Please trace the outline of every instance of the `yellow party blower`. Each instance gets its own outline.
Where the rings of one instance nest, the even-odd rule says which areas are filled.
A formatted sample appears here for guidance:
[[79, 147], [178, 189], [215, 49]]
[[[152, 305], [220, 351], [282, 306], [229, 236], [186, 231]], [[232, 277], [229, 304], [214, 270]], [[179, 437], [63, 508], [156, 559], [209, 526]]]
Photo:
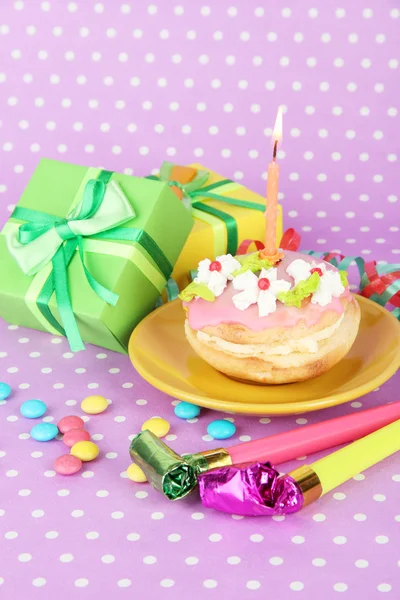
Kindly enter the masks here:
[[315, 462], [311, 466], [305, 465], [288, 474], [297, 482], [303, 493], [305, 505], [324, 495], [361, 472], [367, 469], [400, 450], [400, 419], [375, 432]]
[[204, 506], [233, 514], [257, 516], [270, 516], [294, 513], [326, 494], [358, 474], [400, 450], [400, 419], [309, 465], [305, 465], [285, 475], [281, 475], [270, 463], [261, 463], [241, 468], [231, 466], [204, 474], [199, 477], [199, 489], [202, 502]]

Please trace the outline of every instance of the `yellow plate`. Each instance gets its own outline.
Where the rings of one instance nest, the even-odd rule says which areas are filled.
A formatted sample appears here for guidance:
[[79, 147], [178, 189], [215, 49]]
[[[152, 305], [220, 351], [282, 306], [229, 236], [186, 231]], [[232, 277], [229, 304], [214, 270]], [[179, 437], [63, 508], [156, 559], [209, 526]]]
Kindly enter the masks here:
[[305, 382], [271, 386], [253, 385], [233, 380], [215, 370], [197, 355], [186, 340], [184, 333], [184, 312], [179, 300], [165, 304], [147, 316], [136, 328], [132, 334], [129, 345], [129, 355], [134, 366], [143, 378], [154, 386], [173, 397], [216, 410], [255, 415], [273, 415], [296, 414], [326, 408], [352, 400], [371, 391], [389, 379], [400, 365], [400, 322], [385, 309], [369, 300], [357, 295], [362, 314], [359, 332], [353, 347], [344, 359], [324, 375]]

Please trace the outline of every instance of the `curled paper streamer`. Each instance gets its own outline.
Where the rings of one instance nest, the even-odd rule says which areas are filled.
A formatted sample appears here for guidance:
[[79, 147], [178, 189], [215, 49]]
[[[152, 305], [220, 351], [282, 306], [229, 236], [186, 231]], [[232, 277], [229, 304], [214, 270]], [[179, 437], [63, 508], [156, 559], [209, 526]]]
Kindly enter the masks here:
[[233, 467], [226, 467], [200, 475], [198, 479], [201, 501], [205, 507], [232, 514], [247, 516], [269, 516], [291, 514], [299, 511], [303, 505], [303, 494], [295, 481], [289, 475], [282, 475], [269, 463], [258, 463], [244, 468]]

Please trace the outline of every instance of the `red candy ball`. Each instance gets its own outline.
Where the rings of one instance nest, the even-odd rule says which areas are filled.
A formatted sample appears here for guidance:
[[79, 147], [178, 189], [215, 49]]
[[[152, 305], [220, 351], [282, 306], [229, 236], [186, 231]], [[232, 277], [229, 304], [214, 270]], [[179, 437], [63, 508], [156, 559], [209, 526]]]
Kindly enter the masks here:
[[85, 424], [83, 420], [77, 416], [71, 415], [62, 418], [58, 423], [57, 426], [60, 432], [64, 434], [73, 429], [83, 429]]
[[312, 270], [311, 268], [310, 274], [312, 274], [317, 273], [321, 278], [323, 274], [323, 273], [321, 269], [319, 268], [313, 268]]
[[268, 278], [260, 278], [258, 282], [258, 285], [259, 289], [264, 290], [268, 290], [270, 286], [270, 282]]
[[90, 441], [90, 434], [86, 430], [82, 429], [71, 429], [64, 434], [63, 439], [64, 444], [68, 447], [72, 447], [76, 443], [82, 441]]
[[222, 267], [221, 263], [218, 261], [214, 261], [210, 263], [209, 270], [212, 271], [221, 271]]
[[77, 473], [82, 467], [82, 461], [78, 458], [70, 454], [66, 454], [58, 457], [54, 463], [54, 469], [58, 474], [65, 475], [71, 475]]

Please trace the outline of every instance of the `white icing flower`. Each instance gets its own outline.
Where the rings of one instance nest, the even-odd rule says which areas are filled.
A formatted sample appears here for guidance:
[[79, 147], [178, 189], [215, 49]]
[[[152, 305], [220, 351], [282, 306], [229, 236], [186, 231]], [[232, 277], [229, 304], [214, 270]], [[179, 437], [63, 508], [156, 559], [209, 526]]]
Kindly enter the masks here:
[[234, 278], [233, 283], [234, 290], [243, 290], [238, 294], [234, 295], [232, 299], [235, 307], [241, 310], [245, 310], [252, 304], [258, 304], [259, 317], [263, 317], [275, 312], [278, 292], [286, 292], [292, 287], [290, 283], [281, 279], [277, 280], [277, 268], [272, 268], [267, 270], [262, 269], [258, 277], [252, 271], [247, 271]]
[[345, 290], [341, 280], [339, 272], [327, 269], [325, 262], [317, 263], [314, 261], [310, 263], [301, 259], [296, 259], [287, 267], [286, 272], [294, 278], [295, 286], [301, 281], [308, 279], [314, 270], [318, 269], [322, 273], [317, 290], [312, 294], [311, 303], [323, 306], [327, 306], [331, 302], [333, 297], [338, 298]]
[[226, 287], [227, 281], [233, 279], [232, 273], [240, 269], [241, 265], [231, 254], [218, 256], [214, 262], [207, 259], [202, 260], [198, 265], [198, 276], [194, 279], [195, 283], [201, 283], [206, 285], [214, 294], [217, 297], [221, 295]]

